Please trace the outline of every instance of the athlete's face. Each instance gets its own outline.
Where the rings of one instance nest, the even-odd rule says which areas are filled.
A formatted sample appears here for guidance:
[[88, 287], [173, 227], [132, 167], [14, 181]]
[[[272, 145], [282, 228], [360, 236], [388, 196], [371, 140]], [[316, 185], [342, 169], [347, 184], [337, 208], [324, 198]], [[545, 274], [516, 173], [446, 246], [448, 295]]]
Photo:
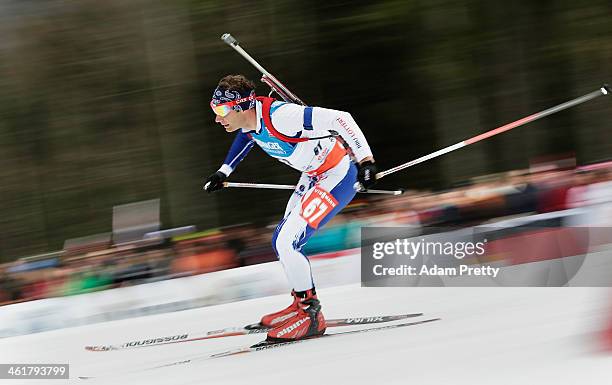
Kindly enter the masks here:
[[225, 128], [226, 132], [233, 132], [243, 127], [244, 126], [243, 117], [242, 118], [243, 113], [238, 111], [232, 110], [224, 117], [219, 116], [221, 115], [216, 115], [215, 122], [221, 124]]
[[255, 130], [257, 126], [257, 117], [255, 108], [244, 111], [238, 111], [232, 110], [225, 116], [221, 116], [216, 113], [215, 121], [223, 126], [227, 132], [233, 132], [239, 130], [237, 129]]

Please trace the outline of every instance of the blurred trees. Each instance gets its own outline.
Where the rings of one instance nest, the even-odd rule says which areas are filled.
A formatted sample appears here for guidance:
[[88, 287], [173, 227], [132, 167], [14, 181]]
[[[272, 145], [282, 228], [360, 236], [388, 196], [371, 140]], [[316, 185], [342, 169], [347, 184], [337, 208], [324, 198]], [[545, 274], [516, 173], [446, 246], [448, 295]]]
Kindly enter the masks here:
[[[61, 248], [65, 239], [109, 231], [113, 205], [161, 197], [164, 228], [193, 224], [203, 228], [255, 220], [266, 222], [282, 216], [287, 192], [231, 190], [209, 196], [201, 191], [202, 178], [218, 168], [233, 137], [214, 124], [208, 105], [210, 94], [218, 79], [227, 73], [243, 73], [255, 79], [260, 77], [256, 70], [218, 39], [222, 33], [231, 32], [254, 57], [308, 103], [350, 111], [367, 135], [381, 168], [388, 168], [524, 116], [591, 91], [611, 79], [612, 29], [609, 20], [612, 4], [605, 0], [488, 2], [483, 0], [369, 1], [301, 2], [297, 1], [225, 2], [208, 0], [62, 1], [6, 0], [0, 6], [0, 54], [0, 259], [8, 260], [21, 255]], [[475, 175], [527, 167], [532, 157], [573, 151], [581, 164], [611, 156], [612, 146], [607, 123], [612, 116], [609, 100], [600, 99], [387, 178], [381, 185], [431, 189], [443, 188]], [[236, 180], [292, 184], [298, 174], [254, 150], [232, 177]], [[258, 93], [268, 92], [262, 84]]]

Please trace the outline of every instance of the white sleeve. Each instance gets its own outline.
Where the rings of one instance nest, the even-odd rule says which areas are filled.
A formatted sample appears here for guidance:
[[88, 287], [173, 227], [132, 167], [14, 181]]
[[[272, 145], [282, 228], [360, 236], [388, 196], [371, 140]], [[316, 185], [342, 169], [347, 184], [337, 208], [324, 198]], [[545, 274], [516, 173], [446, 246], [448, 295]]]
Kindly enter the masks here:
[[358, 161], [373, 155], [365, 136], [351, 115], [347, 112], [319, 107], [313, 107], [312, 122], [313, 130], [304, 130], [303, 126], [304, 120], [304, 106], [293, 104], [287, 104], [278, 108], [272, 116], [272, 122], [275, 128], [283, 134], [290, 136], [295, 136], [301, 131], [303, 137], [317, 137], [329, 135], [330, 131], [338, 132], [350, 147]]
[[329, 131], [331, 130], [338, 132], [350, 147], [358, 162], [367, 157], [373, 157], [372, 153], [368, 143], [362, 131], [355, 121], [350, 113], [342, 111], [318, 107], [313, 109], [313, 126], [318, 129]]

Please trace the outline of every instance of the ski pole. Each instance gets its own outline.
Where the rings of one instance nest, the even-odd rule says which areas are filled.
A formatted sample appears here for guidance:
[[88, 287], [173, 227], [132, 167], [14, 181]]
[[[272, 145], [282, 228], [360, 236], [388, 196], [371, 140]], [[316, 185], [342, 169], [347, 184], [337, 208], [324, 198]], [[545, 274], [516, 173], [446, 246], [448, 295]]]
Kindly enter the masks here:
[[448, 153], [488, 138], [510, 130], [536, 120], [563, 110], [583, 103], [603, 95], [607, 95], [612, 92], [609, 85], [605, 84], [598, 90], [591, 92], [582, 96], [561, 104], [533, 114], [510, 123], [491, 130], [455, 144], [444, 148], [429, 154], [376, 174], [377, 179], [379, 179], [393, 173]]
[[[227, 188], [244, 188], [267, 189], [294, 190], [295, 190], [296, 186], [294, 185], [270, 184], [250, 183], [228, 182], [223, 182], [223, 186]], [[360, 193], [377, 194], [400, 195], [404, 193], [404, 190], [400, 189], [396, 190], [374, 190], [370, 189], [365, 191], [356, 191]]]
[[240, 45], [238, 41], [230, 33], [226, 33], [221, 36], [221, 40], [222, 40], [236, 51], [254, 66], [263, 74], [261, 81], [267, 84], [283, 98], [287, 102], [291, 102], [302, 105], [306, 105], [302, 100], [293, 93], [246, 52]]

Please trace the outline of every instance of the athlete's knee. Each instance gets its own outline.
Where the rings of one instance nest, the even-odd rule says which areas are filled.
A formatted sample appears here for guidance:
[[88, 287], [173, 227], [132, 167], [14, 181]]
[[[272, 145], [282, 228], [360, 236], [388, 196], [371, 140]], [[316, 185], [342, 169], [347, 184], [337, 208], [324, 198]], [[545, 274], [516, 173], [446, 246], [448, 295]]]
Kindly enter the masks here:
[[288, 230], [282, 226], [280, 224], [274, 232], [272, 238], [272, 246], [275, 252], [278, 257], [295, 249], [294, 242], [291, 240], [295, 237], [291, 237]]
[[282, 224], [281, 222], [276, 228], [272, 236], [272, 247], [277, 257], [280, 257], [281, 252], [284, 251], [284, 234], [282, 234]]

